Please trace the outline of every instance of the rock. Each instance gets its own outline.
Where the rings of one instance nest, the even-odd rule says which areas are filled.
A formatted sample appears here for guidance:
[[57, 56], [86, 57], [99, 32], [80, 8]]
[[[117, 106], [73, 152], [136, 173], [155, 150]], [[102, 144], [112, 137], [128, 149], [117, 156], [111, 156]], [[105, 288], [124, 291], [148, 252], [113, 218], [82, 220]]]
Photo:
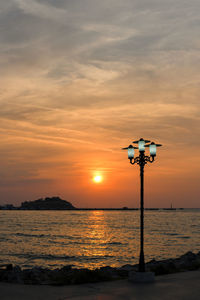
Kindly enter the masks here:
[[102, 267], [98, 270], [94, 270], [94, 271], [99, 273], [99, 275], [102, 279], [103, 280], [109, 280], [116, 279], [120, 277], [118, 273], [116, 268], [111, 268], [113, 267], [105, 266], [107, 267]]
[[197, 255], [190, 251], [186, 253], [179, 258], [182, 260], [187, 260], [191, 261], [196, 259]]
[[48, 278], [49, 279], [45, 281], [51, 280], [49, 281], [53, 282], [50, 284], [57, 285], [66, 285], [71, 283], [71, 280], [73, 276], [74, 272], [73, 270], [68, 270], [61, 268], [63, 269], [58, 269], [49, 271]]
[[167, 265], [168, 271], [170, 273], [175, 273], [177, 270], [176, 265], [174, 261], [169, 261]]
[[63, 272], [68, 272], [72, 270], [72, 266], [74, 265], [68, 265], [63, 267], [59, 270]]
[[13, 269], [13, 265], [12, 264], [8, 264], [6, 268], [7, 271], [9, 271]]
[[159, 275], [168, 274], [168, 269], [167, 269], [165, 264], [161, 263], [159, 263], [155, 265], [151, 267], [150, 266], [150, 271], [155, 273], [155, 275]]
[[119, 268], [119, 270], [132, 271], [135, 267], [133, 265], [127, 264]]
[[[92, 282], [105, 281], [123, 278], [128, 278], [130, 272], [138, 271], [138, 265], [132, 265], [128, 264], [123, 266], [119, 268], [114, 268], [109, 266], [98, 268], [94, 270], [90, 270], [85, 268], [79, 269], [72, 268], [73, 265], [67, 265], [59, 269], [59, 268], [51, 270], [47, 268], [35, 267], [31, 269], [26, 269], [22, 270], [19, 266], [14, 266], [12, 264], [3, 266], [5, 267], [0, 269], [0, 281], [17, 283], [34, 284], [40, 284], [63, 285], [86, 283]], [[168, 259], [160, 261], [157, 261], [154, 259], [146, 263], [146, 272], [153, 272], [157, 275], [169, 274], [172, 273], [189, 270], [195, 270], [200, 268], [200, 252], [196, 254], [192, 252], [188, 252], [178, 258], [172, 259]]]
[[87, 269], [75, 269], [73, 275], [71, 282], [71, 283], [76, 284], [91, 282], [96, 282], [96, 276], [92, 276], [94, 275], [92, 271]]
[[125, 265], [117, 269], [117, 272], [118, 276], [122, 277], [123, 278], [129, 277], [128, 276], [130, 271], [137, 271], [138, 265], [132, 265], [128, 264], [126, 265]]
[[22, 271], [20, 267], [21, 266], [15, 266], [14, 268], [13, 266], [13, 271], [17, 273]]

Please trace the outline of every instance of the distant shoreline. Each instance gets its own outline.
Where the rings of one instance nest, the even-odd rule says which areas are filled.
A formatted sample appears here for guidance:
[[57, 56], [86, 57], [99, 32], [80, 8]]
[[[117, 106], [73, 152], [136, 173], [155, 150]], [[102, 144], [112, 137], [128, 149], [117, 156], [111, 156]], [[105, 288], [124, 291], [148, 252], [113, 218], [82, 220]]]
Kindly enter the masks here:
[[[35, 210], [33, 211], [42, 210], [56, 210], [56, 211], [60, 210], [65, 211], [65, 210], [90, 211], [96, 211], [94, 210], [103, 211], [136, 211], [141, 209], [137, 207], [135, 207], [129, 208], [128, 206], [118, 207], [113, 208], [113, 207], [108, 208], [104, 208], [104, 207], [99, 208], [93, 207], [95, 208], [88, 207], [78, 208], [68, 201], [64, 200], [57, 196], [53, 196], [53, 197], [40, 198], [36, 200], [30, 201], [26, 201], [21, 203], [21, 206], [15, 206], [11, 204], [0, 205], [0, 210]], [[171, 206], [162, 208], [155, 207], [149, 208], [145, 208], [146, 211], [173, 211], [178, 210], [193, 209], [197, 209], [195, 208], [187, 208], [177, 207], [179, 208], [172, 207], [172, 203], [171, 202]]]

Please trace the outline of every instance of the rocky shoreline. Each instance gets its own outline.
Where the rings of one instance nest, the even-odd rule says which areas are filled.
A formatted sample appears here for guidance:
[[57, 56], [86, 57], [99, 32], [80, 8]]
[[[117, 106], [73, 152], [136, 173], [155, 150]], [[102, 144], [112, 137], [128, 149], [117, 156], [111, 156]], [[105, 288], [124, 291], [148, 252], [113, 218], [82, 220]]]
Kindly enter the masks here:
[[[79, 269], [74, 268], [70, 265], [64, 266], [66, 267], [51, 270], [47, 268], [36, 267], [29, 269], [22, 269], [18, 266], [14, 266], [10, 264], [0, 268], [0, 281], [3, 282], [26, 284], [53, 285], [66, 285], [96, 282], [113, 280], [122, 279], [128, 278], [129, 272], [132, 271], [137, 271], [139, 265], [125, 265], [121, 267], [117, 268], [107, 266], [91, 270], [85, 268]], [[152, 260], [146, 263], [146, 270], [153, 272], [157, 275], [161, 275], [174, 273], [187, 271], [192, 270], [196, 270], [200, 268], [200, 250], [198, 253], [188, 252], [178, 258], [162, 260], [158, 261]]]

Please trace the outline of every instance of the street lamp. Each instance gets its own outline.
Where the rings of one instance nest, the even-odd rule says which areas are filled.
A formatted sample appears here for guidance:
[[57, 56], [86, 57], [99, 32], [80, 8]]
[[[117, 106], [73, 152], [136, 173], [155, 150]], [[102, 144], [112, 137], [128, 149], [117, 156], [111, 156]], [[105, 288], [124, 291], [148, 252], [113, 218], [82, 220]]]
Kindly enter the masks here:
[[[138, 164], [140, 167], [140, 177], [141, 181], [140, 200], [141, 200], [140, 205], [140, 250], [139, 267], [138, 271], [141, 272], [145, 272], [144, 248], [144, 166], [148, 163], [153, 163], [155, 159], [157, 147], [161, 147], [161, 144], [156, 144], [152, 141], [151, 144], [149, 140], [144, 140], [143, 138], [139, 139], [141, 140], [133, 141], [133, 143], [138, 145], [138, 147], [135, 147], [131, 145], [125, 148], [121, 148], [124, 150], [128, 150], [128, 158], [130, 161], [131, 165]], [[150, 156], [145, 155], [145, 150], [146, 148], [150, 148], [149, 149]], [[139, 149], [139, 156], [135, 157], [134, 158], [135, 153], [135, 149]]]

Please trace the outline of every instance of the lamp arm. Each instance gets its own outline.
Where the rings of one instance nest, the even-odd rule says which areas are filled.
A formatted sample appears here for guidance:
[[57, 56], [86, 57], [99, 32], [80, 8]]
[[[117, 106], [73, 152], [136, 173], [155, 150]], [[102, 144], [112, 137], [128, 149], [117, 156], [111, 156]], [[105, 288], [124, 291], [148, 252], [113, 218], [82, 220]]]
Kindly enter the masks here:
[[148, 162], [153, 163], [155, 159], [155, 157], [153, 156], [145, 156], [145, 162], [147, 163]]
[[131, 159], [130, 158], [130, 162], [132, 165], [136, 164], [140, 164], [140, 157], [139, 156]]
[[130, 164], [134, 165], [136, 162], [134, 158], [130, 158]]
[[[148, 162], [153, 163], [155, 159], [155, 157], [153, 156], [144, 156], [143, 163], [143, 165], [146, 165]], [[130, 159], [130, 164], [135, 165], [133, 164], [137, 164], [140, 165], [141, 163], [140, 157], [138, 156], [139, 157], [131, 158]]]

